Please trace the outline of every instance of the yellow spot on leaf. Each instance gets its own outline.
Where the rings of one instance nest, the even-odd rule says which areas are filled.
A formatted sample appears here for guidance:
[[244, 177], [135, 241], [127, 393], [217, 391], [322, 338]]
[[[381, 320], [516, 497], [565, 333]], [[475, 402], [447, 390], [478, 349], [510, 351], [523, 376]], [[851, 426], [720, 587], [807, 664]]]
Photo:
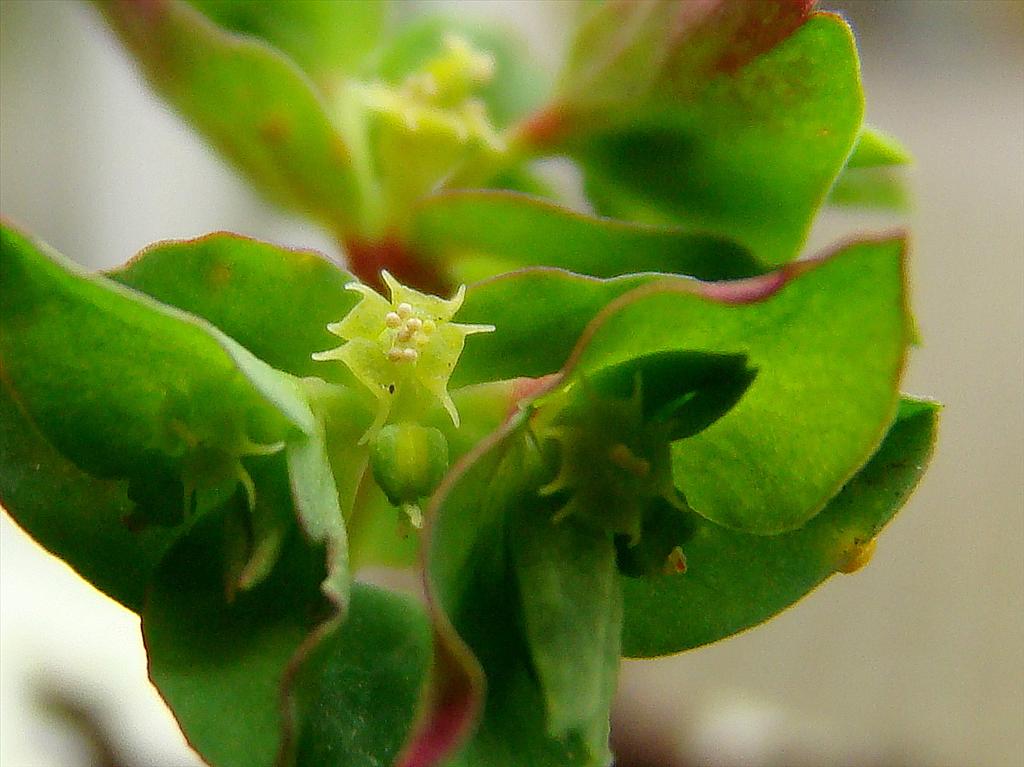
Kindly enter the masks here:
[[854, 544], [846, 553], [845, 557], [837, 568], [837, 571], [845, 574], [851, 574], [857, 572], [869, 563], [875, 551], [877, 539], [873, 538], [865, 542], [855, 540]]

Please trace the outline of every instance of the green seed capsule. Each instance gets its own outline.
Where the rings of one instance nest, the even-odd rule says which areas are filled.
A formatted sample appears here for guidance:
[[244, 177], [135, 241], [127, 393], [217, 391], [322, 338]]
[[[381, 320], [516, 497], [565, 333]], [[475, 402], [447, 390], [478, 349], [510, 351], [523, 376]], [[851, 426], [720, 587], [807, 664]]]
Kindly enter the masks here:
[[371, 465], [375, 479], [394, 505], [414, 504], [420, 499], [431, 495], [440, 483], [448, 468], [448, 447], [445, 437], [438, 429], [408, 422], [384, 426], [374, 438], [371, 451]]

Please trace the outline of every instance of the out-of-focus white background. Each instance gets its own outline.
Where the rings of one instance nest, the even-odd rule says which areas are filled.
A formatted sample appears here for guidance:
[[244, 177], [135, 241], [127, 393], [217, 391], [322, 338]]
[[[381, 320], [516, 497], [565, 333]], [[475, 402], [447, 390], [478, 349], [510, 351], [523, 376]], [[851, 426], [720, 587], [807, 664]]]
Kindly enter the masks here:
[[[925, 344], [913, 354], [905, 388], [947, 403], [938, 454], [919, 492], [887, 531], [870, 566], [853, 577], [838, 576], [794, 608], [757, 630], [677, 658], [627, 664], [616, 714], [624, 745], [645, 765], [916, 765], [1024, 766], [1024, 197], [1024, 4], [1009, 2], [850, 2], [828, 4], [846, 13], [859, 33], [870, 121], [906, 141], [918, 160], [910, 172], [917, 200], [912, 215], [914, 301]], [[265, 204], [139, 82], [127, 60], [88, 7], [70, 1], [0, 0], [0, 211], [78, 261], [99, 267], [118, 264], [152, 241], [223, 229], [334, 252], [327, 236]], [[138, 767], [184, 767], [197, 764], [147, 680], [137, 620], [38, 548], [5, 517], [0, 522], [0, 763], [6, 767], [76, 767], [94, 764], [85, 742], [39, 707], [40, 690], [54, 686], [87, 706], [110, 734], [123, 762]], [[557, 64], [568, 7], [522, 1], [460, 3], [458, 12], [488, 14], [523, 30], [539, 60]], [[813, 232], [808, 250], [817, 250], [855, 229], [889, 227], [892, 217], [829, 215]]]

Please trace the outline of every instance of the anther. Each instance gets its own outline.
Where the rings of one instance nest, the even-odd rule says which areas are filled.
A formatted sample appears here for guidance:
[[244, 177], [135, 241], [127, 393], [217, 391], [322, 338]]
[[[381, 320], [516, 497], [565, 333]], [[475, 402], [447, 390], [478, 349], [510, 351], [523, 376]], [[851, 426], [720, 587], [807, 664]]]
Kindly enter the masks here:
[[405, 326], [410, 332], [415, 332], [423, 328], [423, 321], [416, 317], [411, 317], [405, 322]]
[[392, 311], [387, 313], [385, 316], [385, 323], [388, 328], [397, 328], [402, 323], [402, 319], [397, 313]]
[[402, 302], [397, 306], [396, 310], [399, 317], [404, 320], [410, 318], [412, 314], [413, 310], [412, 306], [406, 302]]
[[414, 362], [418, 360], [419, 355], [416, 349], [410, 348], [405, 348], [401, 350], [403, 359], [406, 361]]
[[425, 319], [422, 324], [422, 332], [428, 335], [432, 334], [436, 329], [436, 323], [431, 319]]

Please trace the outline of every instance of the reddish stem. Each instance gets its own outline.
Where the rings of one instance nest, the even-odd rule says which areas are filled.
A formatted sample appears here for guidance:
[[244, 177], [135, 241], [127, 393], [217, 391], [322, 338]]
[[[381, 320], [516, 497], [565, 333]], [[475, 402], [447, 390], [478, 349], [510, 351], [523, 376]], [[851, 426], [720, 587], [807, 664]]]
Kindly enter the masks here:
[[450, 281], [431, 263], [427, 262], [396, 237], [389, 236], [377, 241], [369, 241], [353, 238], [344, 242], [350, 270], [359, 280], [382, 293], [386, 292], [380, 275], [382, 270], [386, 270], [402, 284], [435, 295], [447, 295], [451, 290]]
[[565, 107], [556, 102], [531, 115], [524, 120], [516, 127], [514, 143], [520, 143], [534, 150], [538, 150], [557, 145], [572, 129], [570, 117]]

